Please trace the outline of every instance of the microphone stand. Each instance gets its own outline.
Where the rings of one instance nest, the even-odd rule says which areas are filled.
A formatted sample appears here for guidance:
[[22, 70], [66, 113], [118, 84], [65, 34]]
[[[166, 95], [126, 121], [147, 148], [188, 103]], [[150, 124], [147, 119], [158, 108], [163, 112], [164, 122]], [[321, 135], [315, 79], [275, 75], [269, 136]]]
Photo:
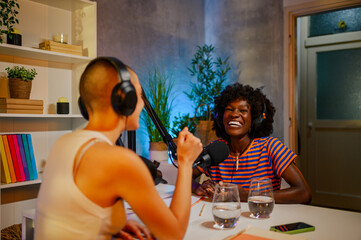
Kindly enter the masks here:
[[[152, 121], [159, 132], [162, 138], [164, 143], [166, 143], [167, 146], [172, 158], [177, 160], [177, 147], [172, 138], [164, 126], [156, 113], [150, 104], [147, 98], [143, 89], [142, 90], [142, 98], [144, 102], [145, 106], [145, 108]], [[173, 161], [172, 160], [173, 165], [175, 165]]]

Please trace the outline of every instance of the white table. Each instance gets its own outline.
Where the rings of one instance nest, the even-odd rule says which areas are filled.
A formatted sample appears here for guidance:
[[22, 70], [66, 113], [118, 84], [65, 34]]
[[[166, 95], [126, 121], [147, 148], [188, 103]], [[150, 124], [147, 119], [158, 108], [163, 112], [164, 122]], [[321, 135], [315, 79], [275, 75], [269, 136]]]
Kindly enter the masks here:
[[[190, 217], [188, 228], [184, 240], [200, 240], [204, 239], [211, 240], [219, 240], [224, 239], [239, 232], [245, 228], [252, 227], [268, 230], [271, 226], [301, 221], [314, 225], [316, 229], [315, 231], [296, 234], [310, 240], [321, 240], [325, 239], [329, 240], [334, 239], [361, 240], [361, 212], [344, 211], [327, 208], [298, 204], [276, 204], [270, 218], [266, 219], [254, 219], [249, 217], [249, 211], [247, 203], [241, 203], [242, 209], [242, 214], [235, 228], [230, 230], [218, 230], [213, 228], [213, 218], [211, 210], [211, 201], [201, 201], [192, 207]], [[165, 197], [166, 204], [169, 204], [171, 199], [166, 196], [173, 193], [174, 186], [170, 185], [159, 184], [156, 187], [161, 195]], [[198, 216], [204, 203], [205, 207], [201, 216]], [[195, 202], [198, 197], [192, 196], [192, 202]], [[129, 218], [135, 218], [130, 215]]]
[[[213, 228], [213, 218], [211, 210], [211, 201], [201, 201], [194, 205], [191, 209], [189, 224], [184, 240], [222, 240], [227, 238], [232, 235], [236, 234], [242, 230], [251, 227], [267, 230], [272, 226], [277, 225], [301, 221], [314, 225], [316, 229], [315, 231], [297, 234], [297, 236], [301, 236], [309, 240], [347, 240], [361, 240], [361, 213], [357, 212], [345, 211], [299, 204], [276, 204], [270, 218], [268, 219], [255, 219], [248, 217], [249, 211], [247, 203], [241, 203], [242, 211], [242, 215], [234, 229], [226, 230], [218, 230]], [[166, 204], [169, 206], [174, 189], [173, 185], [158, 184], [156, 187]], [[36, 210], [32, 209], [24, 213], [23, 218], [23, 233], [30, 233], [26, 229], [31, 230], [33, 225], [29, 221], [34, 219], [35, 211]], [[128, 218], [134, 220], [140, 221], [136, 214], [128, 213]], [[196, 202], [199, 197], [192, 195], [192, 202]], [[201, 217], [199, 214], [203, 206], [205, 204]]]

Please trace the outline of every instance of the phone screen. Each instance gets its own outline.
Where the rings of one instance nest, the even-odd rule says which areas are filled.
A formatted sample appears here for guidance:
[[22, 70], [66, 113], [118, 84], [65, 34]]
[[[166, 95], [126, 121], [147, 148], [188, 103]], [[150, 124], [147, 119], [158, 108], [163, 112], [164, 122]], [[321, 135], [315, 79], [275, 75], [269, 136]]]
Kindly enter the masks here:
[[271, 227], [271, 230], [282, 232], [293, 232], [291, 231], [299, 232], [303, 232], [302, 230], [308, 231], [312, 231], [315, 229], [314, 226], [311, 225], [303, 222], [294, 222], [296, 223], [292, 223], [281, 225]]

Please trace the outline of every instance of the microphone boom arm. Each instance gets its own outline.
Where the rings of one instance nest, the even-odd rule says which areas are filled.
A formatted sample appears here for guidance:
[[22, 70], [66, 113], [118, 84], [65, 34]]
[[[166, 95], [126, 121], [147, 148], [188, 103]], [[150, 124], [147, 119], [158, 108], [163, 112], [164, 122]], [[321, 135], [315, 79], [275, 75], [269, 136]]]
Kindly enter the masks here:
[[177, 147], [169, 133], [167, 131], [163, 124], [154, 110], [150, 104], [147, 98], [143, 89], [142, 90], [142, 98], [144, 102], [145, 108], [152, 121], [159, 132], [162, 138], [164, 143], [166, 143], [167, 146], [169, 151], [171, 152], [173, 159], [177, 159]]

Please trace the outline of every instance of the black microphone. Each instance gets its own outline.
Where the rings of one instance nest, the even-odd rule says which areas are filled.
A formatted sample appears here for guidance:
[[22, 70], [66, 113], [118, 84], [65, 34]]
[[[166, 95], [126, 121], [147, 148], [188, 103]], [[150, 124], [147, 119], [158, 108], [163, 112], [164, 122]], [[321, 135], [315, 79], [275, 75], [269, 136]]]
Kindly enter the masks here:
[[224, 142], [220, 141], [216, 141], [204, 147], [203, 151], [195, 161], [193, 164], [193, 168], [199, 166], [205, 169], [209, 168], [211, 166], [215, 166], [224, 161], [229, 155], [230, 151], [228, 145]]

